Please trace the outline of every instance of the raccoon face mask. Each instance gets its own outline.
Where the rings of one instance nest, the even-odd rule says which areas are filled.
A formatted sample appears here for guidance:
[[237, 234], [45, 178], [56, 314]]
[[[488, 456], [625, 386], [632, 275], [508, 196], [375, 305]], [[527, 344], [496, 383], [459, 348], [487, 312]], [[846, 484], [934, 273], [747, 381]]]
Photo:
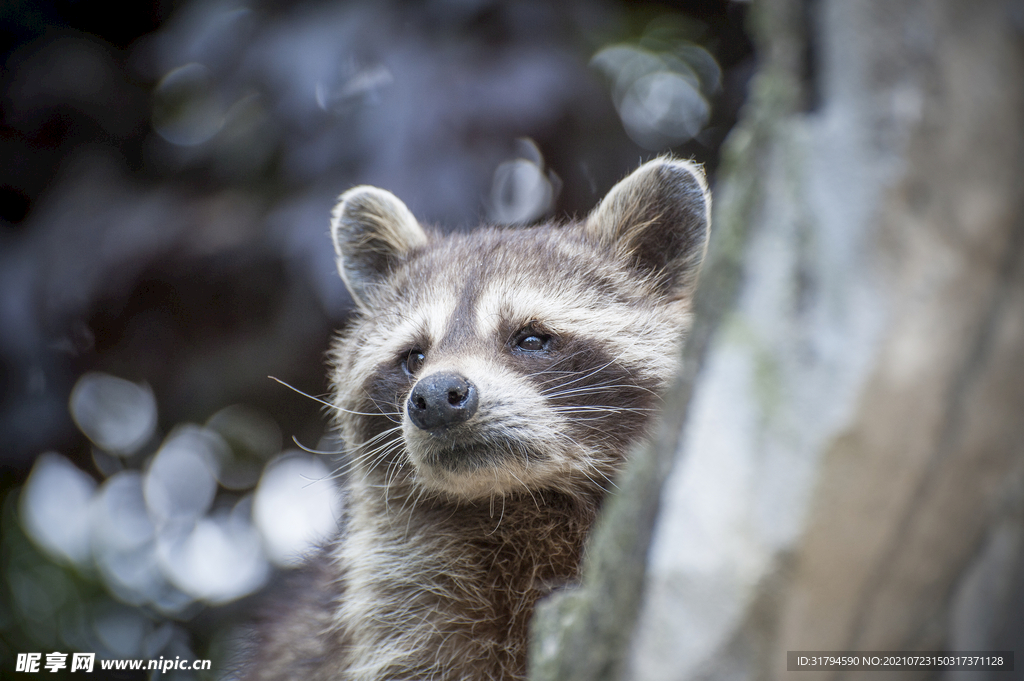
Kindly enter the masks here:
[[644, 436], [663, 389], [677, 367], [680, 343], [689, 322], [690, 303], [707, 243], [710, 201], [702, 170], [690, 162], [663, 157], [645, 164], [616, 185], [584, 221], [513, 228], [482, 227], [474, 232], [444, 235], [422, 227], [402, 201], [386, 190], [360, 185], [341, 195], [330, 225], [339, 271], [357, 306], [356, 314], [334, 349], [334, 404], [354, 476], [385, 487], [394, 498], [431, 496], [468, 500], [546, 489], [575, 494], [598, 494], [609, 486], [633, 442]]

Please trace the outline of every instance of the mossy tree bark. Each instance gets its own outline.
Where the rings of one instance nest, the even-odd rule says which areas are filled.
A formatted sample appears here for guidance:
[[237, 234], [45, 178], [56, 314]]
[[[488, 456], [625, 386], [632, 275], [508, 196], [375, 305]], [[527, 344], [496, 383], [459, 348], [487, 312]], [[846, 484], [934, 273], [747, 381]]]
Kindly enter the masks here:
[[786, 650], [1013, 649], [1020, 639], [1024, 582], [1024, 3], [1014, 0], [763, 0], [750, 13], [761, 59], [744, 118], [728, 145], [716, 193], [711, 258], [698, 300], [697, 324], [686, 350], [684, 374], [667, 401], [667, 414], [656, 443], [635, 458], [595, 535], [582, 586], [543, 605], [536, 619], [531, 673], [534, 679], [603, 679], [780, 678], [786, 673]]

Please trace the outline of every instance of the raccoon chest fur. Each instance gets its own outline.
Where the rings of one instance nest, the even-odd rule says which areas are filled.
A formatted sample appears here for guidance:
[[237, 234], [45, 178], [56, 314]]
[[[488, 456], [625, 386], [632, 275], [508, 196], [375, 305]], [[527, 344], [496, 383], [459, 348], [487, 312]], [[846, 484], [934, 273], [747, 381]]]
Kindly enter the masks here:
[[631, 449], [646, 436], [666, 385], [675, 372], [709, 228], [709, 199], [702, 171], [689, 162], [662, 157], [643, 165], [614, 187], [585, 221], [520, 228], [482, 228], [470, 233], [442, 236], [422, 228], [402, 202], [385, 190], [359, 186], [343, 194], [333, 214], [332, 231], [339, 271], [359, 309], [333, 348], [333, 413], [345, 447], [342, 471], [347, 514], [340, 535], [308, 568], [312, 583], [294, 609], [263, 632], [251, 678], [372, 679], [519, 679], [525, 676], [529, 618], [538, 599], [577, 578], [589, 528]]
[[361, 624], [347, 631], [349, 651], [345, 664], [351, 669], [349, 678], [454, 679], [493, 679], [520, 678], [525, 668], [527, 634], [530, 615], [536, 600], [575, 577], [589, 521], [569, 498], [548, 492], [540, 492], [535, 507], [507, 498], [503, 518], [499, 500], [492, 516], [489, 503], [465, 503], [454, 518], [451, 509], [433, 505], [417, 510], [408, 530], [374, 522], [353, 532], [337, 557], [339, 565], [346, 567], [346, 595], [337, 613], [340, 620]]

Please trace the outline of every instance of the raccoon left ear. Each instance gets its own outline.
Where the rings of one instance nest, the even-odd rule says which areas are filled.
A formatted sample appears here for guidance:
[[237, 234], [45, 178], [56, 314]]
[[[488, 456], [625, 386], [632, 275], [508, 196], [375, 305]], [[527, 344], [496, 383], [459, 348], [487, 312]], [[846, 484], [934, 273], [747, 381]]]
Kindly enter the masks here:
[[389, 191], [370, 186], [357, 186], [342, 194], [332, 213], [331, 232], [336, 254], [339, 273], [359, 307], [367, 308], [369, 290], [387, 276], [396, 262], [405, 257], [413, 250], [427, 243], [427, 236], [405, 204]]
[[691, 295], [706, 251], [710, 222], [710, 196], [703, 170], [698, 164], [669, 157], [661, 157], [644, 164], [613, 187], [587, 219], [584, 229], [602, 243], [613, 248], [634, 266], [651, 275], [665, 294], [675, 298]]

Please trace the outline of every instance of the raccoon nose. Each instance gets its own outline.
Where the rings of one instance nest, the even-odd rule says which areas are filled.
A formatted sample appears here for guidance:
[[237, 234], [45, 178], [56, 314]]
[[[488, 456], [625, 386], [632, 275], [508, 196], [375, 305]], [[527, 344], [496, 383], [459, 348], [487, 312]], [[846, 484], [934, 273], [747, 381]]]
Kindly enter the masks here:
[[429, 375], [417, 382], [409, 397], [407, 405], [408, 416], [419, 429], [430, 430], [463, 422], [472, 417], [478, 406], [478, 392], [473, 384], [458, 374], [441, 372]]

